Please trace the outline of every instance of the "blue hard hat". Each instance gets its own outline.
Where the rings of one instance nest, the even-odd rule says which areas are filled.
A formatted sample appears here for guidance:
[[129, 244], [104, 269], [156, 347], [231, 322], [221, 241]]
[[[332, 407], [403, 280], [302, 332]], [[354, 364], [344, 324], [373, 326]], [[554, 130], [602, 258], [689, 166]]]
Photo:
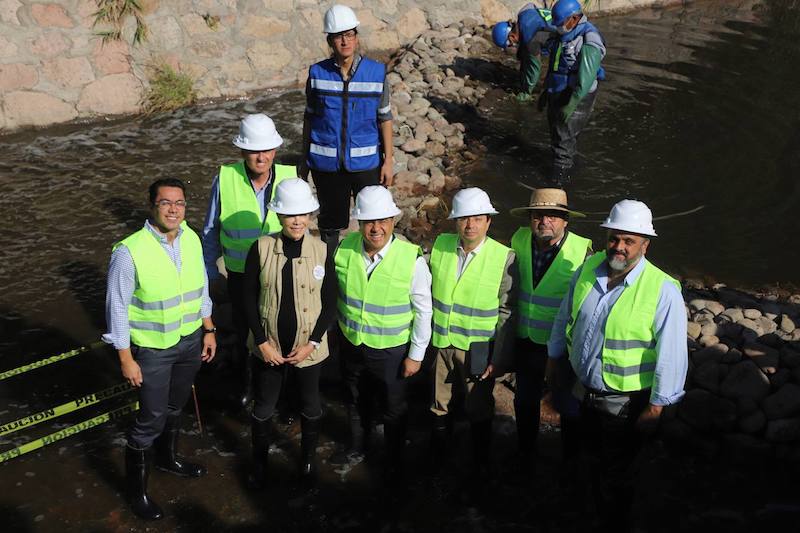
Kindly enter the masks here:
[[496, 23], [492, 30], [492, 37], [494, 44], [501, 48], [505, 50], [508, 45], [508, 36], [513, 28], [510, 23], [506, 21]]
[[552, 9], [552, 22], [553, 26], [559, 27], [563, 25], [566, 19], [573, 15], [581, 12], [582, 8], [580, 4], [577, 0], [558, 0]]

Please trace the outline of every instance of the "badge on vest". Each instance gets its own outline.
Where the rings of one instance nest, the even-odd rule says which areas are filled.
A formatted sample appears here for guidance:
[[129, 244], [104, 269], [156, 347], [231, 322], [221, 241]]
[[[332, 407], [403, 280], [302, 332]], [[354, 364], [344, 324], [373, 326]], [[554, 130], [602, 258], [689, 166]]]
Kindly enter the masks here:
[[323, 279], [325, 274], [325, 270], [323, 266], [321, 265], [316, 265], [314, 268], [312, 273], [314, 278], [317, 280], [321, 280]]

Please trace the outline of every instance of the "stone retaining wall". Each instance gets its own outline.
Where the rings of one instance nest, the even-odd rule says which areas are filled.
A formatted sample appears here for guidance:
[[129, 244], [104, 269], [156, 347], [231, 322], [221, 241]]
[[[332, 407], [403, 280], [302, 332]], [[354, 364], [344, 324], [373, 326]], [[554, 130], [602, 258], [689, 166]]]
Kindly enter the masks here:
[[[43, 126], [77, 119], [138, 112], [148, 84], [149, 65], [163, 61], [194, 77], [199, 98], [235, 97], [264, 88], [295, 86], [304, 83], [308, 65], [329, 54], [322, 32], [322, 14], [334, 2], [310, 0], [140, 0], [150, 37], [141, 45], [131, 46], [134, 24], [130, 16], [124, 26], [123, 39], [103, 45], [96, 32], [109, 27], [92, 27], [97, 6], [96, 0], [64, 0], [52, 2], [37, 0], [0, 0], [0, 134], [25, 126]], [[441, 28], [470, 16], [486, 25], [507, 18], [525, 2], [516, 0], [338, 0], [352, 7], [362, 23], [362, 44], [371, 51], [396, 50], [430, 28]], [[608, 13], [649, 5], [679, 4], [680, 0], [596, 0], [588, 11]]]

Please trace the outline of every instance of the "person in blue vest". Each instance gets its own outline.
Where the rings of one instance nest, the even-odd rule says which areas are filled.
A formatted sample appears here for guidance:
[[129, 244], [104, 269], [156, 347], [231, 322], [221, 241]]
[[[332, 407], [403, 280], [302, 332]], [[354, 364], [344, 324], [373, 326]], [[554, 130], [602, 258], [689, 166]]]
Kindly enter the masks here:
[[324, 30], [332, 53], [331, 57], [310, 66], [306, 89], [307, 101], [303, 126], [302, 162], [300, 166], [300, 177], [306, 180], [310, 169], [320, 204], [318, 223], [321, 236], [333, 253], [341, 230], [348, 227], [351, 196], [355, 197], [364, 186], [381, 184], [387, 187], [393, 183], [392, 112], [385, 65], [361, 55], [359, 48], [358, 19], [351, 8], [341, 5], [333, 5], [324, 15]]
[[605, 41], [595, 26], [589, 22], [577, 0], [559, 0], [552, 8], [552, 25], [557, 29], [558, 37], [550, 41], [550, 60], [546, 83], [546, 92], [540, 100], [538, 108], [548, 107], [548, 118], [553, 156], [552, 170], [548, 180], [556, 186], [562, 188], [569, 183], [571, 171], [577, 151], [577, 138], [589, 121], [597, 95], [598, 81], [606, 78], [601, 63], [606, 53]]
[[[567, 230], [570, 219], [585, 216], [569, 207], [566, 192], [560, 189], [540, 188], [533, 191], [528, 206], [511, 209], [512, 215], [527, 217], [529, 222], [514, 233], [511, 244], [517, 256], [520, 280], [520, 294], [517, 300], [517, 340], [514, 364], [516, 387], [514, 402], [522, 480], [527, 484], [534, 479], [538, 450], [537, 446], [540, 421], [540, 410], [547, 358], [547, 345], [555, 317], [573, 274], [592, 251], [591, 240]], [[571, 399], [567, 390], [551, 390], [552, 402], [561, 415], [562, 454], [564, 461], [564, 472], [570, 471], [576, 457], [578, 436], [576, 432], [577, 402]]]
[[[652, 238], [656, 237], [650, 209], [641, 201], [623, 200], [615, 205], [601, 227], [608, 229], [606, 250], [590, 257], [574, 274], [556, 317], [548, 344], [548, 355], [552, 360], [567, 357], [577, 378], [573, 393], [580, 401], [580, 421], [582, 452], [588, 458], [596, 505], [604, 531], [628, 531], [631, 527], [629, 517], [633, 496], [631, 467], [644, 439], [655, 432], [664, 407], [681, 401], [688, 367], [686, 312], [679, 283], [645, 258]], [[550, 383], [559, 383], [558, 365], [549, 365], [547, 378]]]
[[117, 350], [123, 377], [138, 390], [140, 408], [128, 433], [126, 451], [127, 496], [133, 512], [141, 518], [153, 520], [163, 517], [162, 508], [147, 495], [151, 457], [155, 451], [155, 464], [158, 469], [183, 477], [200, 477], [207, 472], [203, 466], [187, 462], [176, 454], [182, 409], [189, 398], [195, 376], [203, 361], [210, 362], [216, 354], [215, 328], [211, 317], [212, 307], [199, 237], [184, 221], [186, 209], [185, 184], [179, 179], [167, 178], [154, 181], [149, 188], [150, 215], [143, 228], [114, 245], [109, 265], [106, 299], [106, 316], [108, 331], [102, 338]]
[[511, 46], [517, 46], [516, 55], [520, 63], [520, 91], [516, 95], [516, 99], [522, 103], [532, 101], [534, 90], [540, 78], [542, 49], [546, 49], [547, 41], [556, 34], [556, 29], [550, 22], [552, 17], [550, 9], [538, 7], [532, 3], [527, 3], [518, 12], [516, 21], [502, 21], [494, 25], [492, 32], [493, 43], [504, 50]]
[[[241, 384], [240, 404], [245, 407], [251, 402], [252, 378], [247, 346], [248, 328], [242, 293], [246, 257], [251, 246], [260, 236], [279, 232], [281, 227], [276, 213], [269, 210], [267, 206], [273, 198], [278, 183], [286, 179], [297, 178], [297, 171], [295, 166], [276, 164], [275, 160], [278, 148], [283, 142], [271, 118], [261, 113], [248, 115], [240, 122], [239, 132], [232, 142], [234, 146], [240, 149], [242, 159], [234, 163], [221, 165], [212, 183], [202, 238], [204, 260], [210, 282], [214, 288], [221, 275], [216, 262], [222, 256], [227, 277], [227, 291], [231, 306], [233, 327], [237, 336], [233, 356], [233, 367], [237, 370]], [[214, 297], [218, 297], [219, 291], [211, 290]]]

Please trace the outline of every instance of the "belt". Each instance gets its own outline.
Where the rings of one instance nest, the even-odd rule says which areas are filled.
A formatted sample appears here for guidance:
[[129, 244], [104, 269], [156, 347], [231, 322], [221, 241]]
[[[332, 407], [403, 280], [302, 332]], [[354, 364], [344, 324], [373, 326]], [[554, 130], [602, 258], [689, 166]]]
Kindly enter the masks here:
[[630, 392], [629, 393], [619, 392], [602, 391], [586, 388], [582, 401], [582, 405], [587, 408], [609, 415], [621, 418], [627, 418], [629, 414], [632, 398], [642, 394], [649, 393], [649, 389]]

